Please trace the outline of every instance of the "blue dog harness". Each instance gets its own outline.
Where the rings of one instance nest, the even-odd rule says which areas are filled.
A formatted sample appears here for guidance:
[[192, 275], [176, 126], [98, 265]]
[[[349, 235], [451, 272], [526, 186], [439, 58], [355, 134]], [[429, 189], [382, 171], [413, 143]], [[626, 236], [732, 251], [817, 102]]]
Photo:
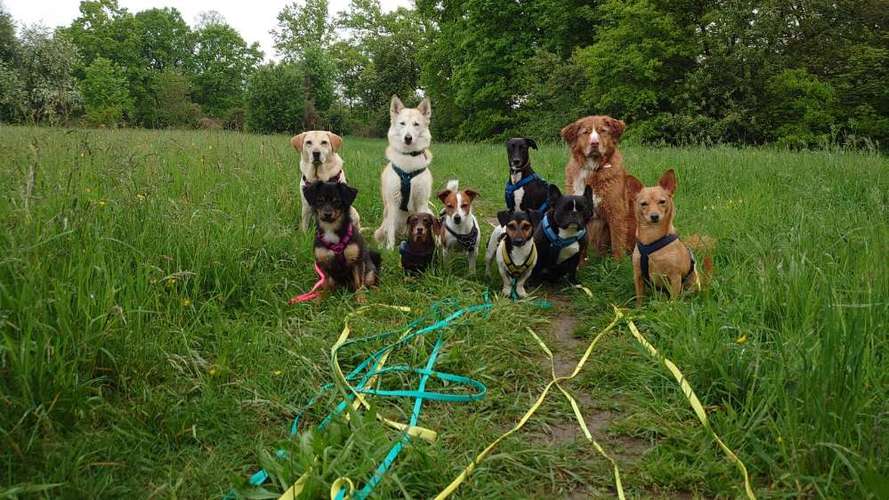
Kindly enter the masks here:
[[553, 228], [549, 220], [548, 214], [544, 216], [542, 223], [542, 227], [545, 235], [551, 244], [559, 249], [564, 248], [581, 240], [586, 236], [586, 229], [582, 228], [573, 236], [565, 239], [561, 238]]
[[[511, 177], [508, 177], [505, 186], [505, 200], [507, 208], [511, 211], [517, 208], [515, 205], [514, 193], [528, 184], [536, 180], [542, 180], [537, 173], [533, 173], [530, 175], [523, 178], [516, 183], [512, 183]], [[546, 211], [548, 207], [548, 200], [544, 200], [543, 204], [536, 209], [542, 212]]]
[[[649, 244], [643, 244], [637, 240], [636, 248], [640, 251], [640, 262], [641, 272], [644, 282], [650, 285], [651, 282], [649, 270], [649, 256], [654, 253], [660, 250], [669, 244], [677, 240], [678, 236], [672, 233], [666, 235], [655, 241]], [[690, 262], [690, 270], [683, 278], [683, 283], [686, 283], [695, 270], [696, 264], [694, 256], [689, 248]]]
[[401, 197], [400, 210], [407, 212], [411, 189], [411, 182], [413, 178], [427, 170], [426, 167], [409, 173], [404, 171], [393, 163], [392, 164], [392, 169], [400, 177], [400, 189]]

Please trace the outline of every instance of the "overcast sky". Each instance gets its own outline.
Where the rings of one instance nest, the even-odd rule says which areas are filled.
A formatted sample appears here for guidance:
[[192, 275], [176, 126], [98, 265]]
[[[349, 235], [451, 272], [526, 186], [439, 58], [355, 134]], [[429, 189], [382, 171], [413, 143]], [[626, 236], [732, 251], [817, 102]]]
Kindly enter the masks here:
[[[133, 13], [155, 7], [174, 7], [179, 10], [185, 21], [193, 26], [199, 13], [210, 10], [218, 11], [224, 16], [228, 23], [235, 27], [248, 43], [259, 42], [266, 58], [276, 58], [272, 38], [268, 32], [276, 26], [276, 16], [289, 1], [282, 0], [119, 0], [118, 4]], [[6, 10], [12, 14], [18, 25], [40, 23], [50, 27], [55, 27], [68, 24], [78, 16], [79, 0], [0, 0]], [[384, 10], [389, 10], [402, 6], [408, 6], [412, 4], [411, 0], [380, 0]], [[330, 9], [332, 14], [345, 9], [349, 4], [349, 0], [329, 0]]]

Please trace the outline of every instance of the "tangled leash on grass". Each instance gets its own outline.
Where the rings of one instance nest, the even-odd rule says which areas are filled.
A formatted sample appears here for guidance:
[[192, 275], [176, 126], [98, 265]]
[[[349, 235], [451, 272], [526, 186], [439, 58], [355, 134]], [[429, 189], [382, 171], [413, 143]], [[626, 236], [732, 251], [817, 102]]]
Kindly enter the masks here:
[[326, 279], [326, 276], [320, 268], [317, 262], [315, 262], [314, 267], [315, 272], [319, 276], [319, 280], [314, 284], [310, 291], [299, 295], [293, 296], [288, 302], [289, 305], [305, 302], [320, 297], [320, 293], [318, 290], [324, 283]]

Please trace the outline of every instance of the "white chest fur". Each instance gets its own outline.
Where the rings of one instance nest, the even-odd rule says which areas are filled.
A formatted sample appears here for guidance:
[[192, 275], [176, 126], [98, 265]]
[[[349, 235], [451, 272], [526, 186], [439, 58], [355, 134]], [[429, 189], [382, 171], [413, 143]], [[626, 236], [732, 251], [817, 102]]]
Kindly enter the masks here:
[[581, 168], [578, 173], [574, 180], [573, 185], [573, 194], [577, 196], [583, 195], [586, 185], [587, 179], [591, 172], [588, 168]]
[[[567, 260], [579, 252], [579, 242], [575, 242], [561, 249], [556, 263], [561, 263]], [[559, 237], [563, 239], [569, 239], [575, 237], [578, 231], [574, 229], [559, 229], [558, 232]]]

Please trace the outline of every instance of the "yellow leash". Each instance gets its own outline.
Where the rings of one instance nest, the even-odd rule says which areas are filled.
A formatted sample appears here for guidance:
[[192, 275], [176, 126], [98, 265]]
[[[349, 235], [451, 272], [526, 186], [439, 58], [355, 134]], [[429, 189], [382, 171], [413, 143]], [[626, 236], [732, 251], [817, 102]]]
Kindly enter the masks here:
[[[743, 462], [736, 455], [721, 439], [711, 427], [706, 412], [692, 388], [677, 366], [669, 359], [661, 355], [653, 345], [649, 343], [639, 331], [632, 320], [626, 319], [627, 323], [631, 333], [640, 344], [654, 357], [662, 361], [667, 368], [673, 375], [697, 417], [707, 431], [708, 430], [729, 459], [736, 464], [743, 477], [745, 490], [748, 499], [755, 500], [756, 498], [751, 486], [747, 469]], [[617, 307], [613, 306], [617, 314], [622, 318], [623, 315]]]
[[[580, 371], [587, 361], [599, 340], [616, 325], [620, 317], [617, 313], [611, 323], [594, 338], [571, 374], [567, 376], [556, 377], [553, 365], [553, 380], [548, 383], [541, 394], [529, 410], [525, 413], [516, 426], [499, 437], [490, 444], [470, 462], [458, 476], [444, 489], [436, 496], [434, 500], [442, 500], [453, 494], [475, 469], [500, 442], [522, 428], [544, 402], [550, 390], [554, 385], [558, 386], [570, 401], [584, 433], [594, 444], [598, 451], [610, 461], [614, 467], [615, 481], [620, 499], [625, 498], [620, 481], [619, 472], [615, 463], [591, 437], [576, 402], [558, 383], [573, 379]], [[531, 332], [534, 337], [549, 356], [552, 362], [553, 357], [551, 352], [537, 335]]]

